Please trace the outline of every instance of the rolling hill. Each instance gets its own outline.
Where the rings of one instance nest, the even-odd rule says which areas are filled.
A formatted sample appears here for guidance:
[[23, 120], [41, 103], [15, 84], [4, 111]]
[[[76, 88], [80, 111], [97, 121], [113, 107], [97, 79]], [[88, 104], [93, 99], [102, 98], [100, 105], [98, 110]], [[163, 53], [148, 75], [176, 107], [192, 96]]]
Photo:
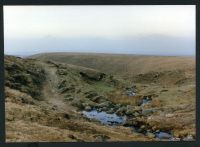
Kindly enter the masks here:
[[[194, 140], [196, 136], [195, 121], [195, 59], [192, 57], [180, 57], [128, 55], [102, 54], [70, 53], [45, 53], [31, 56], [27, 58], [21, 58], [13, 56], [5, 56], [5, 82], [6, 104], [6, 142], [22, 141], [26, 142], [43, 141], [127, 141], [131, 141], [182, 140], [189, 141]], [[106, 115], [110, 118], [110, 114], [113, 117], [126, 118], [124, 122], [116, 125], [117, 121], [110, 121], [108, 126], [101, 122], [107, 120]], [[89, 113], [95, 111], [95, 115], [107, 113], [102, 120], [87, 118], [85, 114]]]

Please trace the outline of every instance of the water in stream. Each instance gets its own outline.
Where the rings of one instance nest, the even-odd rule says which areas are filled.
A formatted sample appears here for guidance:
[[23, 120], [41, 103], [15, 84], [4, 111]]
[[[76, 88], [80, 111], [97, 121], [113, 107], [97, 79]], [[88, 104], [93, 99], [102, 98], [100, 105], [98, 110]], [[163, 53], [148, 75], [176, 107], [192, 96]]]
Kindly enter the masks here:
[[89, 112], [85, 111], [83, 111], [83, 113], [87, 118], [91, 119], [95, 119], [99, 121], [103, 124], [110, 125], [117, 125], [125, 123], [126, 119], [126, 116], [119, 116], [114, 113], [115, 114], [109, 114], [105, 112], [99, 112], [95, 110], [93, 110]]
[[[86, 111], [81, 112], [86, 116], [84, 117], [86, 117], [90, 119], [94, 119], [99, 121], [103, 124], [108, 125], [113, 125], [111, 126], [117, 125], [121, 125], [125, 123], [126, 121], [126, 116], [119, 116], [114, 113], [113, 114], [109, 114], [105, 112], [101, 111], [103, 112], [98, 112], [97, 110], [93, 110], [88, 112]], [[165, 132], [156, 132], [158, 133], [153, 133], [155, 134], [155, 138], [162, 139], [164, 139], [173, 140], [173, 136], [169, 133]], [[132, 128], [133, 128], [134, 132], [142, 133], [142, 134], [146, 135], [146, 133], [138, 132], [138, 129], [132, 126], [129, 127]]]

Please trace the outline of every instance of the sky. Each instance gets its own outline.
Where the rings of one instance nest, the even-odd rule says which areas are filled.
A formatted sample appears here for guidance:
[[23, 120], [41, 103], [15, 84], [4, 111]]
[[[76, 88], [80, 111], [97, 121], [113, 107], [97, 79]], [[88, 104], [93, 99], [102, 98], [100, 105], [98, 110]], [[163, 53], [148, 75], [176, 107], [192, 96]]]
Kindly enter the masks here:
[[4, 50], [5, 54], [16, 55], [29, 55], [46, 52], [81, 52], [104, 53], [136, 54], [153, 55], [167, 55], [194, 56], [195, 54], [195, 5], [177, 5], [143, 6], [139, 5], [111, 6], [97, 6], [92, 6], [4, 6]]

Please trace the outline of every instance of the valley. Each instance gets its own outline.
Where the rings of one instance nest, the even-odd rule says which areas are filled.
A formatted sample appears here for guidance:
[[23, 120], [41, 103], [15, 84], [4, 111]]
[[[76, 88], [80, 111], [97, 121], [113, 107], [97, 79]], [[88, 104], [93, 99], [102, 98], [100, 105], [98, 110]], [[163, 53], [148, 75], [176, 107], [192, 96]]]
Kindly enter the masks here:
[[77, 53], [45, 53], [31, 56], [27, 58], [23, 58], [5, 55], [5, 73], [6, 129], [6, 142], [83, 142], [128, 141], [194, 141], [196, 136], [195, 115], [195, 61], [194, 57], [171, 57], [131, 55], [90, 54]]

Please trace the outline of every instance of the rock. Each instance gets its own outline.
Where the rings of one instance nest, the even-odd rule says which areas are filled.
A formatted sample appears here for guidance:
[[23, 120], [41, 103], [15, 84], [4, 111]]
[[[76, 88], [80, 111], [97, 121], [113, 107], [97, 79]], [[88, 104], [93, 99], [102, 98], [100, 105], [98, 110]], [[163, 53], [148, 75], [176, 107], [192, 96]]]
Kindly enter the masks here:
[[69, 119], [70, 118], [69, 114], [66, 113], [64, 114], [63, 115], [64, 118]]
[[99, 106], [97, 107], [105, 107], [110, 108], [110, 107], [112, 103], [110, 101], [106, 101], [97, 105]]
[[119, 108], [123, 105], [120, 104], [116, 104], [115, 107]]
[[147, 126], [143, 125], [139, 128], [144, 129], [146, 129], [146, 127]]
[[90, 100], [97, 103], [102, 103], [106, 101], [108, 101], [106, 100], [108, 99], [103, 96], [93, 96], [95, 97], [91, 97]]
[[135, 96], [137, 94], [135, 92], [128, 90], [127, 92], [126, 90], [126, 95], [129, 96]]
[[131, 116], [129, 115], [134, 115], [135, 111], [131, 109], [129, 109], [125, 112], [127, 116], [128, 115]]
[[76, 139], [76, 137], [74, 135], [70, 134], [67, 136], [72, 139]]
[[67, 81], [65, 80], [61, 80], [63, 81], [59, 82], [58, 87], [60, 89], [67, 86]]
[[96, 81], [101, 81], [104, 77], [105, 79], [106, 74], [94, 71], [83, 71], [85, 72], [80, 72], [80, 74], [83, 78]]
[[142, 111], [142, 108], [138, 106], [135, 106], [134, 109], [134, 111], [138, 112]]
[[110, 108], [107, 112], [109, 114], [113, 114], [114, 112], [114, 108]]
[[150, 132], [147, 132], [146, 135], [150, 138], [155, 138], [155, 134]]
[[146, 116], [152, 114], [154, 111], [151, 109], [145, 109], [147, 110], [142, 110], [142, 115]]
[[104, 111], [108, 111], [108, 107], [104, 107], [100, 110]]
[[71, 86], [61, 88], [60, 91], [60, 93], [65, 93], [69, 91], [71, 92], [75, 92], [75, 86], [73, 85], [69, 85]]
[[5, 72], [5, 81], [6, 85], [13, 89], [15, 89], [28, 94], [32, 96], [32, 98], [39, 100], [40, 99], [36, 99], [40, 96], [41, 92], [42, 83], [44, 82], [45, 78], [46, 77], [43, 69], [32, 61], [33, 60], [27, 59], [17, 58], [13, 56], [7, 56], [7, 54], [4, 58], [5, 64], [4, 62]]
[[169, 90], [166, 89], [164, 89], [159, 92], [167, 92]]
[[21, 98], [21, 101], [22, 103], [34, 105], [35, 104], [32, 98], [28, 97], [29, 96], [25, 97], [27, 96], [23, 96], [19, 98]]
[[165, 117], [169, 118], [174, 117], [174, 114], [166, 114]]
[[94, 102], [101, 103], [105, 102], [106, 100], [107, 102], [107, 98], [103, 96], [97, 96], [95, 101], [94, 99]]
[[14, 121], [15, 119], [13, 115], [8, 114], [7, 116], [6, 114], [6, 121]]
[[52, 110], [55, 110], [53, 111], [57, 110], [58, 106], [57, 108], [57, 105], [53, 105]]
[[102, 108], [97, 108], [97, 111], [100, 112], [102, 111]]
[[118, 115], [124, 115], [126, 113], [127, 109], [125, 106], [123, 106], [117, 110], [116, 113]]
[[92, 108], [90, 106], [86, 106], [84, 109], [87, 111], [90, 111]]
[[134, 109], [134, 106], [129, 105], [125, 106], [128, 108], [126, 109]]
[[67, 94], [63, 97], [67, 98], [73, 96], [71, 94]]
[[137, 129], [136, 132], [141, 133], [145, 133], [147, 131], [145, 129], [140, 127], [140, 128]]
[[174, 137], [170, 140], [173, 141], [180, 141], [182, 139], [178, 138], [174, 138]]
[[88, 103], [84, 101], [82, 104], [83, 107], [89, 106], [89, 104]]
[[92, 98], [96, 96], [97, 96], [99, 95], [95, 92], [89, 92], [86, 97], [87, 98]]
[[160, 139], [169, 139], [173, 137], [169, 134], [164, 132], [160, 132], [156, 134], [156, 137]]
[[69, 72], [65, 69], [58, 69], [57, 72], [57, 74], [62, 75], [67, 75], [68, 73]]
[[160, 131], [161, 130], [156, 130], [155, 133], [159, 133]]
[[136, 117], [138, 117], [140, 114], [137, 112], [136, 111], [133, 115]]
[[183, 141], [194, 141], [194, 139], [192, 135], [187, 135], [187, 137], [183, 138]]
[[109, 139], [111, 138], [105, 135], [95, 135], [94, 138], [95, 136], [95, 141], [98, 142], [104, 142], [108, 139]]
[[74, 98], [71, 104], [74, 106], [79, 108], [80, 109], [84, 109], [83, 102], [82, 100], [78, 98]]
[[73, 100], [73, 97], [68, 97], [64, 99], [67, 101], [69, 101]]

